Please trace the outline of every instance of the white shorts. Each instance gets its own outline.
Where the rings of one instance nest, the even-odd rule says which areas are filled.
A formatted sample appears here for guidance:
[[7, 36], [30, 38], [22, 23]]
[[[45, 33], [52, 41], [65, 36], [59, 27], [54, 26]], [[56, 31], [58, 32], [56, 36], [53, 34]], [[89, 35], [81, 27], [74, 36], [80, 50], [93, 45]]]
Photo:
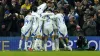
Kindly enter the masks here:
[[43, 34], [44, 32], [44, 36], [52, 36], [54, 34], [53, 30], [53, 26], [47, 25], [45, 25], [44, 27]]
[[21, 29], [21, 34], [26, 37], [29, 37], [31, 32], [31, 25], [30, 27], [26, 26], [23, 26]]
[[68, 33], [67, 28], [65, 25], [63, 25], [59, 27], [58, 30], [58, 36], [60, 37], [64, 37], [62, 38], [68, 37]]
[[33, 37], [39, 35], [43, 36], [42, 35], [42, 31], [41, 27], [37, 26], [39, 25], [35, 25], [33, 26], [32, 27], [31, 36]]

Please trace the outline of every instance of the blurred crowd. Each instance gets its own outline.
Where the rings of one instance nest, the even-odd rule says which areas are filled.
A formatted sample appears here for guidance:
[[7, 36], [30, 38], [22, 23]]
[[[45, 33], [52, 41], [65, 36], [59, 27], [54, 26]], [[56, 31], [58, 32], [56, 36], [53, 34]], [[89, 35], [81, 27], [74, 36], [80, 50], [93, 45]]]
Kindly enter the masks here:
[[[64, 7], [65, 15], [65, 21], [68, 31], [69, 36], [77, 36], [81, 35], [90, 36], [100, 36], [100, 26], [99, 28], [100, 22], [100, 1], [98, 0], [54, 0], [53, 2], [54, 6], [52, 6], [52, 7], [59, 8]], [[26, 15], [25, 16], [25, 11], [30, 10], [33, 6], [37, 6], [37, 7], [43, 3], [47, 1], [48, 0], [0, 0], [0, 36], [20, 36], [21, 32], [21, 27], [23, 26], [24, 22], [24, 18]], [[54, 10], [53, 8], [51, 9]]]

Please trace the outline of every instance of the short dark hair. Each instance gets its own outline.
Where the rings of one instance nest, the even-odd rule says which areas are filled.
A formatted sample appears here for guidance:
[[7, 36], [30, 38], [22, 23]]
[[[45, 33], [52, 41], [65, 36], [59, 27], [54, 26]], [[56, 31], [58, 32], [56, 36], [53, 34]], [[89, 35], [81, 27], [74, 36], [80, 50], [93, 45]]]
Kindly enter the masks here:
[[66, 8], [62, 7], [57, 10], [62, 11], [64, 12], [64, 9]]
[[31, 10], [27, 10], [26, 12], [25, 10], [25, 16], [31, 12]]
[[31, 9], [32, 11], [36, 12], [37, 11], [37, 7], [36, 6], [32, 6]]

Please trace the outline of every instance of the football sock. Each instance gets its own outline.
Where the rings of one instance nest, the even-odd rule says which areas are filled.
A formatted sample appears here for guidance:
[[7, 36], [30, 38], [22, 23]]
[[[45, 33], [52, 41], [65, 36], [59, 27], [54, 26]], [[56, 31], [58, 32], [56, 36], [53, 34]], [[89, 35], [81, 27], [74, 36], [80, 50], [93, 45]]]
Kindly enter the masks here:
[[20, 40], [19, 43], [19, 49], [21, 49], [22, 44], [22, 40]]

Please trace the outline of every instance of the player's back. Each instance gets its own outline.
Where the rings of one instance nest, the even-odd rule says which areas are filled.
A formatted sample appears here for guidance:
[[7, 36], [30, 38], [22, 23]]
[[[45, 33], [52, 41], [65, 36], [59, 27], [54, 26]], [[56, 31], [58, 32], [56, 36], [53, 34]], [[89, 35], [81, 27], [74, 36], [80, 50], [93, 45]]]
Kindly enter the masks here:
[[38, 13], [36, 12], [32, 12], [33, 20], [33, 25], [41, 25], [42, 23], [41, 19], [42, 21], [42, 19]]
[[[52, 13], [49, 15], [47, 12], [48, 15], [45, 16], [45, 17], [43, 17], [46, 20], [44, 22], [45, 25], [52, 25], [54, 23], [52, 22], [55, 17], [54, 17], [54, 13]], [[46, 13], [45, 13], [46, 14]]]
[[31, 26], [32, 24], [32, 17], [33, 19], [32, 15], [27, 15], [24, 20], [24, 26]]
[[32, 12], [33, 20], [33, 25], [37, 25], [38, 23], [37, 13], [36, 12]]
[[64, 15], [60, 13], [58, 14], [56, 14], [56, 18], [57, 20], [58, 26], [61, 25], [65, 25], [65, 22]]

